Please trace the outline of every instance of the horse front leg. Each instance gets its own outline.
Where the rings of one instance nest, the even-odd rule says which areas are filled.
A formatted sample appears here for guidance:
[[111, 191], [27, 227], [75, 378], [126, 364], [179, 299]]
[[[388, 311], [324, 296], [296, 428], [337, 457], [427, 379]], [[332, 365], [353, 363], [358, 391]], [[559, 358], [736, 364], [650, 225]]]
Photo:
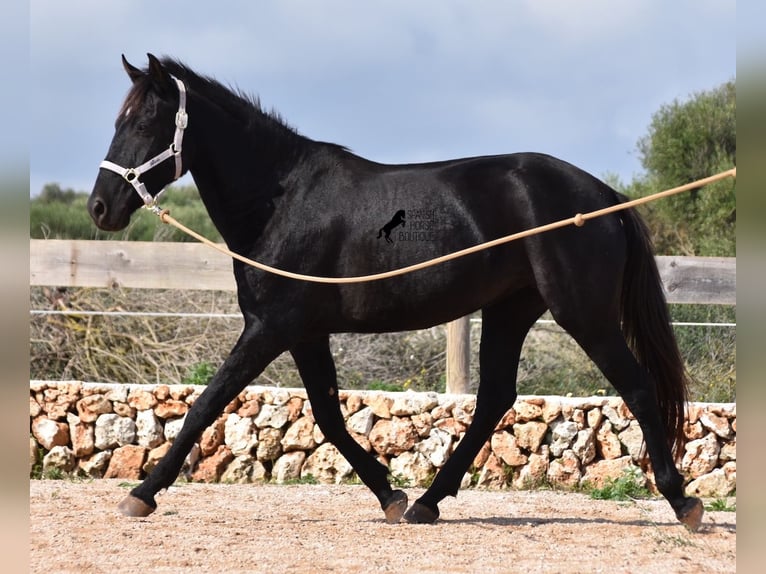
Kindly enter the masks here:
[[141, 484], [134, 489], [117, 507], [124, 516], [147, 516], [156, 510], [155, 494], [173, 484], [179, 473], [184, 460], [203, 431], [214, 422], [228, 404], [274, 359], [284, 350], [275, 343], [276, 337], [268, 336], [261, 324], [257, 324], [246, 327], [232, 351], [210, 382], [189, 410], [181, 430], [166, 454]]
[[360, 446], [347, 431], [340, 408], [336, 372], [329, 345], [329, 336], [324, 336], [317, 340], [302, 343], [293, 348], [291, 352], [304, 384], [312, 409], [314, 418], [325, 436], [338, 450], [352, 466], [361, 480], [377, 496], [388, 523], [398, 523], [407, 507], [408, 501], [406, 494], [400, 490], [392, 490], [388, 478], [388, 469]]
[[513, 405], [517, 396], [516, 385], [517, 372], [522, 346], [527, 333], [538, 317], [544, 312], [545, 308], [537, 292], [529, 289], [517, 293], [506, 299], [482, 310], [482, 330], [480, 350], [480, 380], [473, 420], [452, 454], [437, 474], [428, 489], [405, 513], [404, 518], [409, 523], [434, 523], [440, 515], [438, 504], [447, 496], [456, 496], [462, 479], [481, 448], [490, 437], [499, 420]]

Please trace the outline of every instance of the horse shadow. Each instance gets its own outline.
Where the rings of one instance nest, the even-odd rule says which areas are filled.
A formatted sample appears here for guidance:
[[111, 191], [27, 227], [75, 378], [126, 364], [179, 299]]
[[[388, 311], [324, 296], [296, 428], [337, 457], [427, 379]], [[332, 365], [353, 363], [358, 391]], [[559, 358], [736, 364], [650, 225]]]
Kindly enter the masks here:
[[400, 210], [395, 213], [392, 219], [379, 230], [377, 237], [379, 239], [385, 234], [385, 240], [389, 243], [394, 243], [390, 236], [392, 231], [397, 227], [405, 225], [405, 210]]
[[[666, 527], [670, 529], [678, 529], [679, 523], [673, 520], [663, 521], [657, 521], [649, 519], [640, 519], [624, 520], [602, 517], [597, 518], [583, 517], [566, 517], [544, 518], [532, 516], [490, 516], [476, 518], [438, 519], [439, 523], [459, 525], [464, 524], [470, 524], [482, 526], [519, 527], [534, 527], [549, 524], [559, 524], [582, 525], [590, 524], [620, 526], [636, 526], [644, 528], [651, 527]], [[736, 534], [736, 523], [726, 521], [720, 522], [707, 520], [695, 534], [700, 535], [723, 531]]]

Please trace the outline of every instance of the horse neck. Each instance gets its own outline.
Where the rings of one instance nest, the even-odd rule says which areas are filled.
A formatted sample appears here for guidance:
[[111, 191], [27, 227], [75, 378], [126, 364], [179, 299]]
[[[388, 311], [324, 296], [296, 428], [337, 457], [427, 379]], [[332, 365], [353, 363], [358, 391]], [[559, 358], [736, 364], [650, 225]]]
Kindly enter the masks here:
[[274, 199], [283, 193], [281, 182], [291, 171], [310, 141], [292, 132], [286, 127], [269, 123], [276, 121], [264, 115], [256, 118], [248, 126], [217, 109], [211, 109], [195, 118], [190, 116], [190, 124], [195, 121], [194, 154], [190, 169], [203, 201], [212, 220], [228, 245], [235, 250], [246, 251], [257, 241], [275, 209]]

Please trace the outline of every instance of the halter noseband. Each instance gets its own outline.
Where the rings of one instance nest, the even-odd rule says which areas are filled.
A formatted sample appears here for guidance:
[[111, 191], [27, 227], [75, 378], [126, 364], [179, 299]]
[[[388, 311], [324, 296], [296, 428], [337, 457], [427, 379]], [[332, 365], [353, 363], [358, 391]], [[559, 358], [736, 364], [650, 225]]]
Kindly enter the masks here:
[[171, 78], [175, 81], [179, 91], [179, 107], [175, 117], [175, 123], [176, 127], [173, 141], [167, 149], [135, 168], [124, 168], [106, 159], [100, 163], [100, 167], [116, 173], [125, 179], [132, 186], [142, 199], [147, 207], [155, 206], [156, 198], [152, 197], [146, 189], [144, 183], [140, 181], [140, 176], [169, 158], [174, 157], [176, 167], [174, 181], [182, 175], [182, 160], [181, 156], [184, 131], [188, 124], [188, 115], [185, 108], [186, 104], [186, 90], [183, 82], [171, 75]]

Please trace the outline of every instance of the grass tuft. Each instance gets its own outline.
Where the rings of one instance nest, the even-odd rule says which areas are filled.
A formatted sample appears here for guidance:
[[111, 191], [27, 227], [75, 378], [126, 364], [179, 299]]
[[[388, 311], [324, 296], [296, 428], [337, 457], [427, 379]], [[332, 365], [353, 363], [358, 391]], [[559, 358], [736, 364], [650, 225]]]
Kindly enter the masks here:
[[600, 488], [587, 486], [583, 489], [592, 499], [602, 500], [625, 501], [629, 500], [653, 498], [653, 496], [644, 485], [644, 479], [640, 469], [626, 469], [622, 477], [607, 479], [603, 487]]

